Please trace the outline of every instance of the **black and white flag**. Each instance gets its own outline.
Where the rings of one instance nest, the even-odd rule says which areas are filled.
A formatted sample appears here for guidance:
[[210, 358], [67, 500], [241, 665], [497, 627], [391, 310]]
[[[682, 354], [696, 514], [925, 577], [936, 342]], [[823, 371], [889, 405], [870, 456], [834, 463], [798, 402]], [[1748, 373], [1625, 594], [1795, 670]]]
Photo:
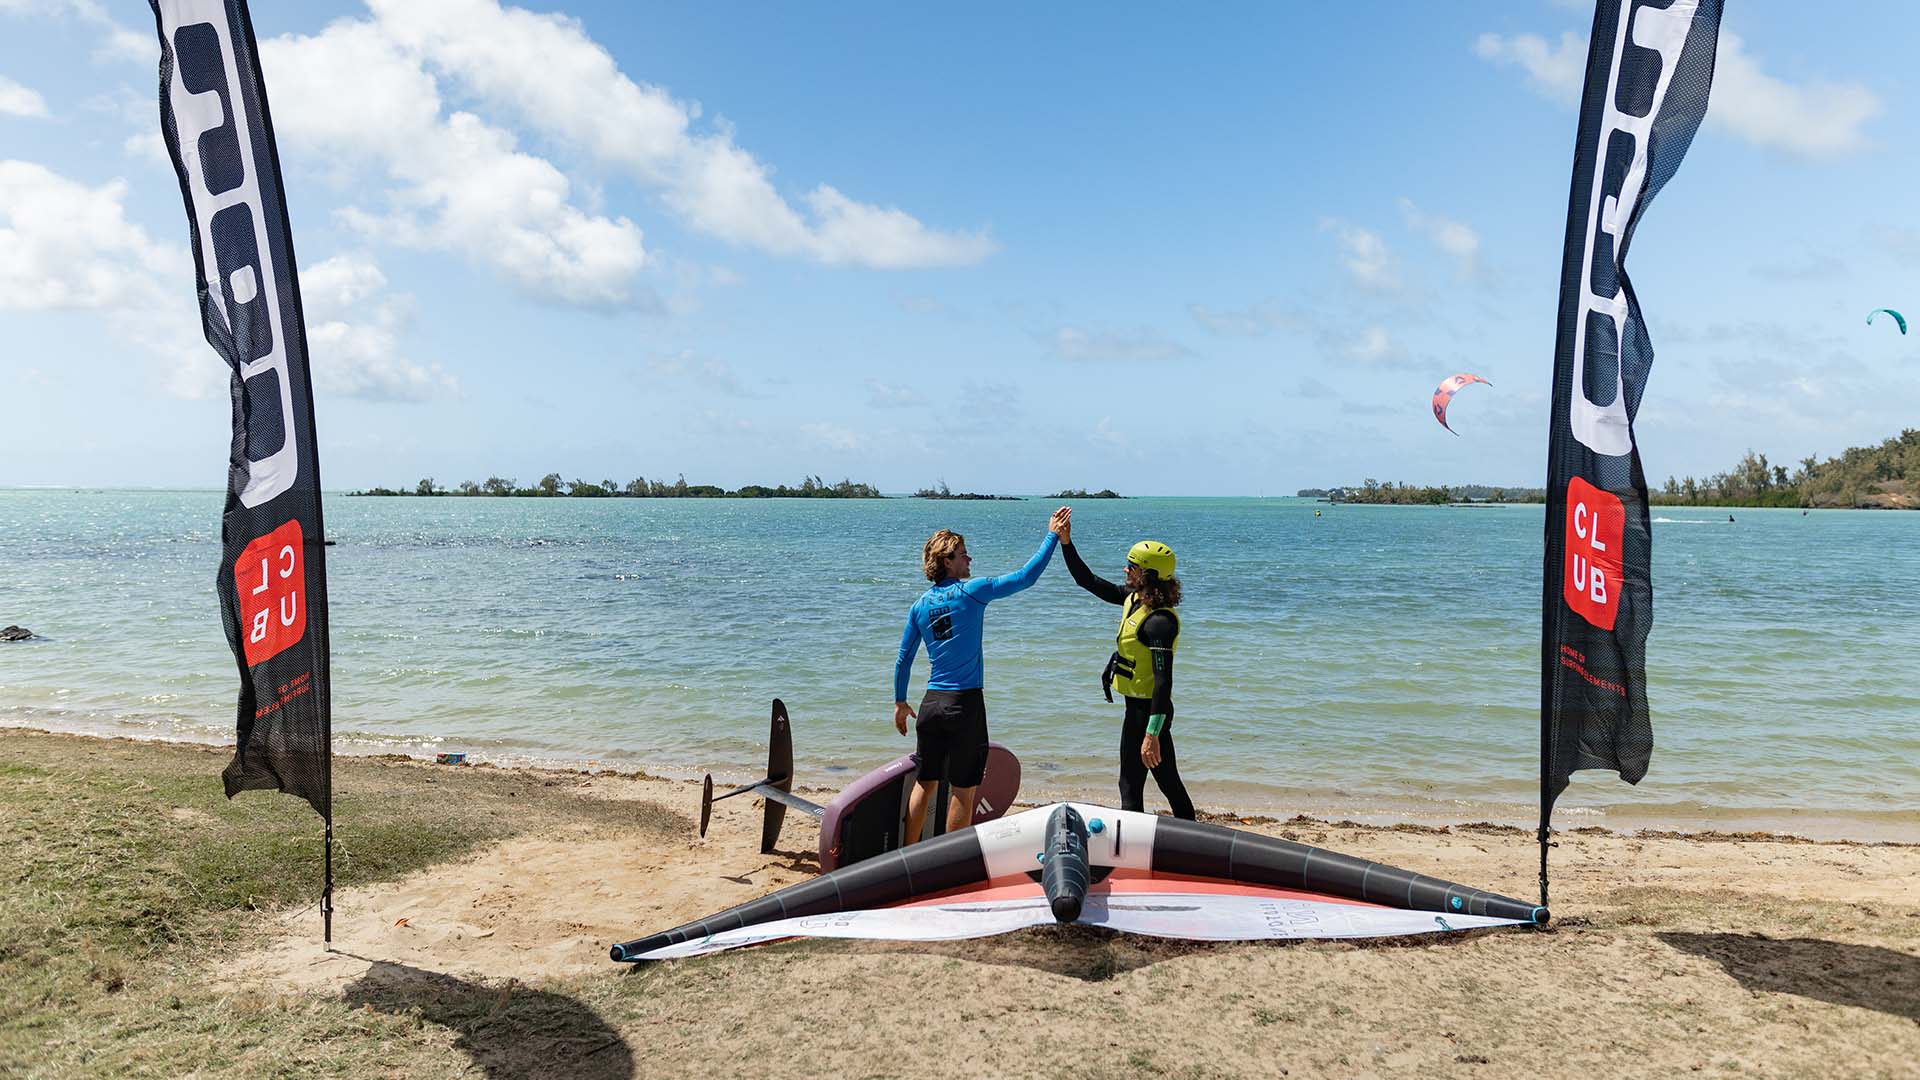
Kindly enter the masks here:
[[1707, 111], [1722, 7], [1721, 0], [1599, 0], [1591, 33], [1566, 229], [1555, 355], [1547, 492], [1542, 673], [1542, 829], [1546, 829], [1554, 801], [1577, 769], [1608, 769], [1637, 784], [1648, 768], [1653, 743], [1645, 680], [1645, 646], [1652, 621], [1651, 544], [1647, 489], [1633, 428], [1654, 354], [1624, 265], [1631, 240], [1651, 201], [1679, 167]]
[[228, 796], [247, 789], [275, 789], [302, 797], [331, 821], [329, 641], [322, 509], [305, 331], [288, 219], [268, 107], [245, 0], [150, 0], [161, 44], [160, 109], [163, 134], [182, 188], [198, 274], [197, 289], [206, 339], [231, 369], [232, 437], [222, 532], [224, 552], [216, 579], [227, 635], [240, 670], [236, 755], [223, 775]]

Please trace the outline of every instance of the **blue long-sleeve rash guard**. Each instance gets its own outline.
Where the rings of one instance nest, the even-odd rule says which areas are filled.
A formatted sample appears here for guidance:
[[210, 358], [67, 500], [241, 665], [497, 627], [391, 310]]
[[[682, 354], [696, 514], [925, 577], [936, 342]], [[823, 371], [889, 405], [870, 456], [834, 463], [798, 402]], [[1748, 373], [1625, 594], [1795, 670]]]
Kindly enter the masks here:
[[895, 702], [906, 700], [911, 666], [924, 639], [930, 662], [929, 690], [961, 690], [983, 687], [983, 629], [985, 606], [991, 601], [1018, 593], [1037, 582], [1058, 546], [1057, 534], [1049, 532], [1035, 555], [1018, 571], [995, 578], [959, 580], [948, 578], [928, 588], [910, 609], [897, 655], [894, 673]]

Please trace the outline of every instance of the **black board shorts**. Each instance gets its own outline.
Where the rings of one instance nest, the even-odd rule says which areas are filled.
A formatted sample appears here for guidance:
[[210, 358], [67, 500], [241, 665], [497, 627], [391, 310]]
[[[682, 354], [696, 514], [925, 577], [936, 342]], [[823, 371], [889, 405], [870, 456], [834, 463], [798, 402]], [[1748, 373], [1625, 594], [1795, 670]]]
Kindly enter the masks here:
[[923, 697], [916, 726], [918, 769], [918, 782], [945, 780], [953, 787], [964, 788], [977, 786], [983, 778], [988, 751], [988, 735], [983, 691], [979, 688], [955, 691], [928, 690]]

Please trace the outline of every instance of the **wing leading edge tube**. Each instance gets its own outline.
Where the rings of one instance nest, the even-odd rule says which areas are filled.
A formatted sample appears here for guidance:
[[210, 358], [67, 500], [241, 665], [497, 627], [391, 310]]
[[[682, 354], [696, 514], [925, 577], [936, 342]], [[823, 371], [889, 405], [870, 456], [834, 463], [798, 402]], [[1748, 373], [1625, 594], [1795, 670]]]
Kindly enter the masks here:
[[[817, 917], [946, 898], [953, 903], [923, 908], [952, 914], [972, 891], [1044, 871], [1049, 849], [1060, 841], [1067, 810], [1086, 830], [1070, 829], [1089, 869], [1140, 871], [1172, 895], [1203, 886], [1236, 885], [1255, 898], [1289, 897], [1285, 903], [1324, 902], [1434, 913], [1441, 918], [1395, 923], [1400, 932], [1548, 922], [1548, 910], [1509, 897], [1307, 845], [1219, 826], [1076, 803], [1043, 807], [880, 855], [670, 930], [611, 946], [611, 959], [625, 963], [692, 953], [705, 941], [718, 948], [804, 933], [819, 936], [880, 937], [905, 936], [885, 928], [914, 913], [894, 910], [872, 928], [858, 928], [853, 918], [820, 921]], [[1023, 925], [988, 919], [979, 931], [943, 933], [936, 936], [961, 937], [1002, 932]], [[1049, 923], [1065, 912], [1051, 908], [1049, 894], [1036, 889], [1034, 901]], [[1280, 933], [1232, 933], [1223, 939], [1292, 936]], [[1097, 925], [1110, 921], [1082, 915], [1076, 920]]]

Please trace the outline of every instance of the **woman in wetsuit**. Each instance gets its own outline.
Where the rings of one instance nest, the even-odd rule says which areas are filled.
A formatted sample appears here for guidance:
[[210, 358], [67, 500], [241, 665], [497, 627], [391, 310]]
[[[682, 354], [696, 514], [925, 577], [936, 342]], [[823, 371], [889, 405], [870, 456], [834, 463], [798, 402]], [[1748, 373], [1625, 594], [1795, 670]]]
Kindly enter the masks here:
[[1149, 769], [1176, 817], [1194, 820], [1194, 807], [1179, 775], [1170, 725], [1174, 714], [1171, 698], [1172, 666], [1179, 633], [1178, 617], [1174, 610], [1181, 598], [1181, 585], [1175, 574], [1175, 554], [1164, 544], [1143, 539], [1129, 551], [1125, 586], [1114, 584], [1092, 574], [1071, 543], [1070, 512], [1057, 529], [1061, 552], [1075, 582], [1101, 600], [1123, 607], [1115, 651], [1102, 674], [1103, 690], [1110, 702], [1115, 688], [1125, 697], [1125, 716], [1121, 738], [1119, 787], [1122, 810], [1144, 810], [1144, 784]]

